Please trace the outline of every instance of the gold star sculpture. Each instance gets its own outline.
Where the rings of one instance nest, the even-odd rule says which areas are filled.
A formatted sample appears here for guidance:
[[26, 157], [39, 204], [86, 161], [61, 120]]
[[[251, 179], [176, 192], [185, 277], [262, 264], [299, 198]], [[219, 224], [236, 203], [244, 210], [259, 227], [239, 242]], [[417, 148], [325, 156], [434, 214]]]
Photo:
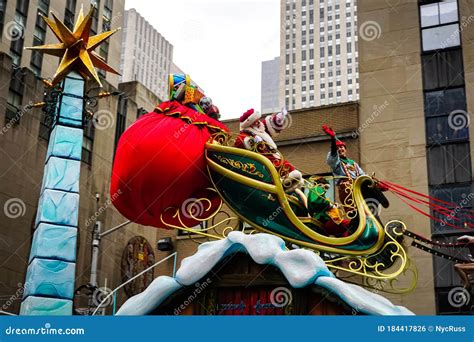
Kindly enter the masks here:
[[42, 16], [46, 23], [60, 42], [60, 43], [29, 47], [28, 49], [39, 51], [43, 53], [60, 57], [62, 58], [50, 85], [53, 86], [57, 85], [70, 71], [77, 71], [84, 79], [93, 78], [102, 88], [102, 86], [95, 68], [96, 67], [115, 74], [120, 74], [116, 70], [109, 66], [104, 59], [93, 51], [98, 46], [113, 34], [121, 28], [108, 31], [92, 36], [90, 34], [94, 6], [91, 6], [89, 13], [84, 17], [82, 7], [79, 14], [72, 33], [66, 25], [51, 12], [54, 21], [44, 16]]

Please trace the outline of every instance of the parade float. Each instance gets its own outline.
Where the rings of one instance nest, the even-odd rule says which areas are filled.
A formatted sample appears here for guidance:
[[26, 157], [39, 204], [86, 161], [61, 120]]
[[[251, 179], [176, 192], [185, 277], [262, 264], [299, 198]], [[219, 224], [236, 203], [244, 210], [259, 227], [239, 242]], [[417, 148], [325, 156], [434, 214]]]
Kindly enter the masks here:
[[[255, 263], [277, 266], [292, 287], [318, 286], [327, 290], [358, 312], [369, 314], [411, 314], [408, 310], [395, 306], [378, 294], [368, 291], [403, 293], [413, 290], [417, 280], [416, 266], [409, 258], [407, 250], [410, 241], [413, 246], [460, 263], [469, 262], [438, 249], [464, 247], [464, 243], [440, 244], [418, 235], [415, 227], [408, 227], [401, 221], [382, 222], [369, 199], [386, 206], [389, 202], [378, 189], [382, 187], [401, 198], [412, 209], [435, 220], [452, 215], [447, 208], [452, 205], [389, 182], [358, 174], [354, 179], [343, 179], [339, 176], [319, 178], [301, 175], [272, 144], [264, 139], [242, 139], [245, 148], [240, 148], [236, 136], [219, 119], [219, 110], [187, 75], [169, 75], [170, 100], [159, 104], [153, 112], [143, 115], [124, 132], [120, 139], [115, 156], [110, 189], [112, 202], [122, 215], [133, 222], [161, 229], [176, 229], [185, 232], [192, 240], [196, 235], [205, 237], [196, 254], [184, 260], [175, 277], [157, 277], [145, 291], [126, 302], [118, 314], [143, 314], [152, 312], [176, 290], [190, 285], [205, 277], [224, 257], [240, 252], [247, 253]], [[25, 315], [65, 315], [72, 313], [78, 217], [80, 157], [84, 122], [85, 80], [90, 78], [101, 84], [94, 67], [116, 72], [92, 50], [116, 31], [110, 31], [89, 37], [92, 8], [88, 15], [80, 14], [72, 32], [58, 19], [43, 18], [61, 43], [33, 48], [62, 58], [57, 73], [46, 85], [58, 94], [36, 222], [21, 311]], [[334, 184], [346, 183], [344, 200], [326, 198], [322, 184], [330, 182]], [[334, 210], [338, 211], [337, 231], [327, 229]], [[322, 202], [326, 206], [319, 211], [313, 204]], [[248, 111], [243, 121], [253, 116], [253, 111]], [[419, 205], [426, 206], [428, 213], [419, 209]], [[456, 221], [447, 224], [457, 227]]]
[[[238, 249], [230, 246], [238, 245], [258, 263], [254, 256], [257, 246], [265, 251], [267, 239], [279, 245], [279, 249], [267, 253], [284, 255], [303, 252], [305, 258], [316, 258], [322, 268], [314, 269], [314, 263], [308, 262], [297, 268], [303, 274], [310, 273], [303, 285], [313, 284], [319, 271], [324, 270], [330, 277], [344, 279], [345, 284], [358, 284], [369, 290], [398, 294], [410, 292], [417, 286], [417, 267], [407, 254], [408, 244], [459, 263], [469, 262], [440, 250], [466, 246], [462, 243], [444, 244], [431, 241], [408, 229], [403, 222], [395, 220], [383, 223], [379, 216], [379, 205], [386, 207], [390, 204], [380, 189], [391, 192], [407, 203], [409, 207], [436, 220], [431, 212], [446, 216], [451, 215], [447, 207], [451, 204], [367, 175], [359, 175], [349, 182], [342, 202], [325, 198], [325, 192], [315, 192], [329, 207], [338, 208], [347, 224], [337, 231], [329, 230], [322, 211], [310, 210], [310, 193], [320, 187], [321, 179], [310, 175], [288, 186], [288, 176], [294, 169], [275, 148], [269, 149], [268, 142], [250, 138], [246, 147], [218, 120], [217, 109], [209, 98], [193, 85], [188, 75], [170, 75], [170, 100], [157, 106], [155, 111], [141, 117], [123, 134], [118, 145], [111, 185], [111, 196], [118, 191], [122, 194], [113, 203], [125, 217], [135, 222], [159, 228], [181, 230], [198, 243], [206, 241], [200, 248], [211, 250], [224, 244], [230, 247], [216, 256], [205, 256], [202, 261], [187, 268], [174, 278], [159, 278], [144, 292], [126, 302], [118, 314], [144, 314], [156, 309], [163, 300], [180, 287], [187, 286], [205, 276], [224, 255], [235, 253]], [[197, 269], [203, 274], [193, 274], [192, 281], [181, 281], [180, 274]], [[349, 177], [329, 176], [323, 182], [337, 184]], [[402, 310], [372, 310], [365, 313], [382, 313], [401, 314]], [[346, 287], [337, 287], [339, 298], [351, 293]], [[199, 249], [196, 255], [186, 259], [188, 263], [195, 262], [203, 252]], [[428, 214], [417, 207], [421, 203], [429, 209]], [[244, 115], [243, 121], [255, 113], [251, 111]], [[294, 286], [295, 281], [289, 277], [288, 282]], [[195, 239], [196, 235], [207, 239]], [[242, 239], [247, 243], [235, 242]]]

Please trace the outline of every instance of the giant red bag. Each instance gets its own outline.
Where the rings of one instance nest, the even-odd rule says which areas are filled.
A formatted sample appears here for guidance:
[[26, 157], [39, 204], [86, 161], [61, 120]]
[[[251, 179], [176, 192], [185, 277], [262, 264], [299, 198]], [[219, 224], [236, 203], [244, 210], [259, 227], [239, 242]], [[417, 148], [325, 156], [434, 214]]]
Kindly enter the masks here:
[[[180, 208], [184, 205], [192, 204], [192, 199], [210, 195], [202, 192], [211, 185], [207, 173], [205, 157], [205, 144], [214, 133], [228, 132], [227, 127], [218, 121], [174, 101], [161, 103], [153, 112], [143, 115], [123, 133], [119, 141], [113, 165], [110, 193], [113, 204], [123, 216], [137, 223], [168, 229], [169, 225], [165, 226], [160, 217], [167, 212], [169, 218], [173, 218], [168, 208]], [[201, 218], [212, 211], [207, 201], [188, 209], [191, 214], [182, 216], [183, 222], [179, 222], [175, 219], [174, 224], [181, 226], [184, 224], [190, 228], [198, 223], [197, 218]], [[212, 193], [211, 205], [218, 205], [221, 201]]]

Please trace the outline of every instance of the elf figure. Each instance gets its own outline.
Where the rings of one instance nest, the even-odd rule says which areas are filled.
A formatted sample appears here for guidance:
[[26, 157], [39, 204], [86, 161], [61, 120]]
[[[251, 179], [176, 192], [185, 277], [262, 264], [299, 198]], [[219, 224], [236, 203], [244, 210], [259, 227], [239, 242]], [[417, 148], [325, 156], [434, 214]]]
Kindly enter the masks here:
[[286, 192], [290, 192], [303, 185], [303, 180], [301, 172], [295, 168], [292, 164], [282, 158], [279, 152], [276, 144], [272, 138], [278, 135], [285, 127], [285, 118], [287, 114], [286, 108], [279, 113], [273, 114], [261, 119], [261, 114], [253, 109], [248, 109], [240, 118], [240, 133], [237, 137], [234, 146], [240, 148], [242, 148], [261, 153], [267, 157], [279, 171]]
[[347, 157], [347, 148], [345, 143], [337, 139], [335, 132], [331, 128], [323, 124], [322, 128], [325, 133], [331, 137], [331, 149], [327, 157], [327, 163], [331, 168], [335, 177], [344, 177], [336, 180], [338, 185], [340, 202], [343, 204], [350, 204], [346, 202], [350, 194], [353, 180], [362, 175], [366, 174], [355, 161]]
[[326, 194], [329, 188], [329, 182], [323, 177], [316, 179], [315, 186], [309, 189], [307, 204], [309, 214], [314, 218], [323, 224], [323, 228], [328, 235], [341, 236], [345, 236], [348, 234], [350, 221], [343, 218], [343, 213], [339, 207], [331, 202], [326, 196]]

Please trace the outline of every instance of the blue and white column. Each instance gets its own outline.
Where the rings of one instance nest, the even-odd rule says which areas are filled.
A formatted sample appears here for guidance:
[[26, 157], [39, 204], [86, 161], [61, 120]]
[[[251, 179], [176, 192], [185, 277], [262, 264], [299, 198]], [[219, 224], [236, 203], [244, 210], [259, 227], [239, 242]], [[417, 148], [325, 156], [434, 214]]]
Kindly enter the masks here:
[[43, 179], [35, 224], [35, 228], [24, 287], [24, 294], [20, 312], [21, 315], [71, 315], [73, 308], [73, 299], [75, 284], [76, 251], [79, 205], [79, 185], [81, 158], [83, 139], [83, 112], [84, 80], [78, 73], [72, 72], [62, 82], [63, 91], [59, 98], [56, 113], [56, 119], [51, 134], [47, 152]]

